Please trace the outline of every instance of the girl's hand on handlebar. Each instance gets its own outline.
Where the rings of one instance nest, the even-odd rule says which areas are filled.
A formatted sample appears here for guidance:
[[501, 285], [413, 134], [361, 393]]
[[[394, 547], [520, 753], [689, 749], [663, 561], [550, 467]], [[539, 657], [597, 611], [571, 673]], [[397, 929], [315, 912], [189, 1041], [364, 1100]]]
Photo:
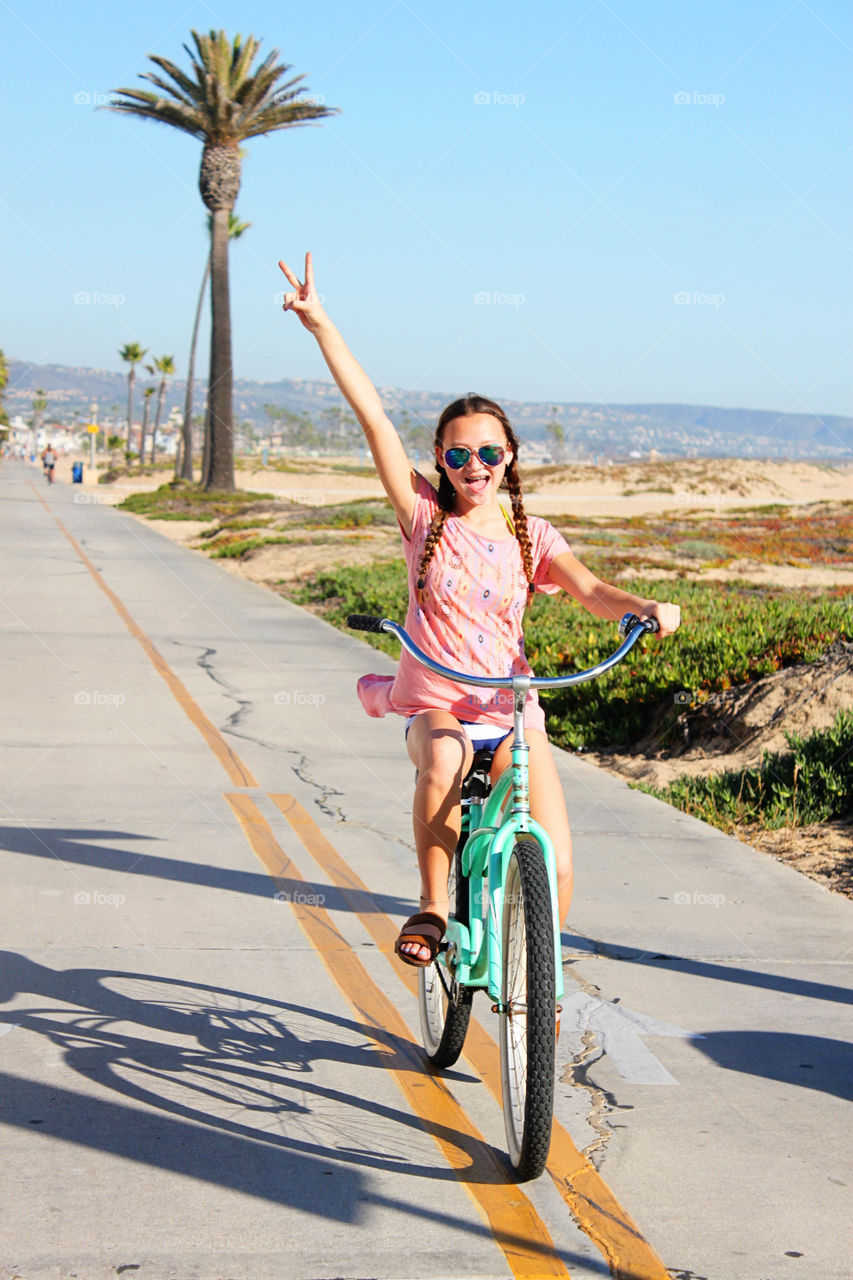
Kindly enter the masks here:
[[294, 288], [295, 292], [289, 292], [284, 295], [283, 311], [295, 311], [302, 325], [311, 332], [315, 332], [325, 314], [314, 285], [313, 267], [311, 253], [307, 251], [305, 261], [305, 280], [302, 284], [283, 260], [278, 265], [289, 282]]
[[661, 638], [674, 633], [678, 629], [681, 619], [680, 607], [674, 604], [649, 601], [641, 614], [641, 619], [650, 618], [655, 618], [659, 625], [658, 634]]

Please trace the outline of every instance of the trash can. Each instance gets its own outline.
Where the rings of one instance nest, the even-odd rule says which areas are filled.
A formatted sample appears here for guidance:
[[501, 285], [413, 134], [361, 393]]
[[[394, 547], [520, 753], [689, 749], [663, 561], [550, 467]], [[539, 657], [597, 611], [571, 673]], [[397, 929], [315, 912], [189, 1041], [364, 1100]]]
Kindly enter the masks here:
[[83, 482], [83, 463], [79, 461], [72, 463], [72, 483], [79, 484]]

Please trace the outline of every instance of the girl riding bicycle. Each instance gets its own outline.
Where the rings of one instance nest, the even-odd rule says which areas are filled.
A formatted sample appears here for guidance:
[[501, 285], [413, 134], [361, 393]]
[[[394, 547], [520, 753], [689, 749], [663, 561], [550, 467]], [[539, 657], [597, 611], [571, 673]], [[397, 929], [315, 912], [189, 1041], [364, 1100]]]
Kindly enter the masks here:
[[[523, 611], [533, 591], [567, 591], [593, 615], [618, 621], [627, 612], [658, 620], [661, 636], [672, 634], [681, 623], [678, 605], [643, 599], [599, 579], [575, 558], [564, 538], [545, 520], [525, 514], [518, 473], [519, 443], [502, 408], [485, 397], [469, 395], [448, 405], [439, 418], [434, 444], [439, 481], [437, 490], [411, 466], [399, 435], [383, 409], [376, 390], [323, 309], [315, 291], [311, 253], [307, 253], [302, 283], [283, 261], [278, 264], [295, 291], [286, 294], [283, 309], [293, 311], [317, 341], [328, 368], [360, 424], [401, 529], [409, 574], [409, 604], [405, 627], [415, 641], [438, 662], [477, 674], [499, 676], [531, 671], [523, 651]], [[491, 776], [496, 779], [509, 763], [513, 704], [506, 694], [485, 698], [424, 670], [404, 652], [387, 697], [386, 708], [406, 716], [406, 745], [418, 773], [413, 806], [414, 833], [421, 879], [421, 910], [404, 923], [395, 948], [402, 961], [422, 968], [435, 958], [447, 924], [449, 867], [459, 837], [461, 785], [479, 746], [494, 748]], [[525, 735], [529, 748], [531, 814], [551, 835], [556, 857], [560, 921], [565, 921], [572, 895], [572, 843], [564, 798], [536, 692], [529, 693], [525, 713]], [[500, 502], [501, 490], [508, 492], [511, 512]]]

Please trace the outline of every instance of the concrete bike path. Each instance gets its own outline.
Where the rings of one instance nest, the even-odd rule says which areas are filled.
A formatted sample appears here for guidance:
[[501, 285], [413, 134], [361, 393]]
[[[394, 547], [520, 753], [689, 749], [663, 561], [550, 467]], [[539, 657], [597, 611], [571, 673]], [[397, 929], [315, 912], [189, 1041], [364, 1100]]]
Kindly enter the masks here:
[[[575, 837], [579, 885], [566, 947], [567, 997], [559, 1055], [557, 1120], [599, 1168], [618, 1208], [584, 1209], [581, 1177], [570, 1206], [555, 1177], [513, 1193], [500, 1180], [503, 1127], [495, 1100], [465, 1062], [449, 1077], [450, 1101], [431, 1093], [403, 1042], [376, 1029], [400, 1017], [416, 1033], [415, 1003], [382, 945], [381, 921], [409, 913], [416, 884], [410, 828], [411, 775], [397, 721], [367, 721], [353, 697], [356, 675], [391, 665], [363, 645], [112, 510], [63, 485], [47, 490], [33, 469], [8, 463], [0, 473], [0, 542], [5, 645], [2, 870], [7, 912], [2, 1093], [11, 1206], [0, 1262], [23, 1276], [107, 1275], [133, 1265], [141, 1275], [405, 1277], [610, 1274], [609, 1262], [634, 1276], [671, 1274], [717, 1277], [847, 1276], [848, 1067], [851, 907], [791, 871], [560, 753]], [[117, 610], [118, 601], [173, 675], [171, 687]], [[653, 1247], [632, 1255], [622, 1210]], [[485, 1002], [478, 1019], [494, 1033]]]

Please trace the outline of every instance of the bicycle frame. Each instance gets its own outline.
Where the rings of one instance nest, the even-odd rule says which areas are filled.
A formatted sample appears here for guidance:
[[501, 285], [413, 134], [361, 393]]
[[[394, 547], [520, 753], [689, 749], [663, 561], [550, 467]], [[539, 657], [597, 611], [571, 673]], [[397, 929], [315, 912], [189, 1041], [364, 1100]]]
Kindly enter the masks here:
[[462, 871], [466, 878], [469, 896], [468, 926], [451, 917], [446, 934], [447, 948], [441, 957], [461, 985], [486, 988], [495, 1002], [501, 999], [501, 928], [507, 867], [517, 836], [530, 835], [542, 849], [550, 886], [555, 954], [556, 998], [563, 995], [555, 853], [548, 832], [530, 816], [529, 801], [528, 745], [524, 738], [523, 715], [531, 677], [519, 676], [513, 679], [514, 713], [514, 734], [511, 746], [511, 762], [493, 785], [485, 801], [469, 800], [467, 815], [462, 815], [468, 831], [462, 854]]
[[536, 677], [526, 674], [500, 678], [472, 676], [446, 668], [421, 650], [402, 627], [391, 620], [352, 614], [347, 623], [357, 629], [393, 634], [411, 655], [431, 670], [448, 679], [486, 688], [512, 688], [514, 728], [510, 761], [484, 801], [469, 799], [461, 830], [469, 832], [462, 851], [462, 871], [468, 882], [469, 921], [467, 926], [454, 918], [449, 919], [440, 961], [461, 985], [487, 988], [494, 1001], [501, 1001], [501, 924], [507, 868], [517, 836], [531, 836], [542, 848], [550, 887], [554, 936], [556, 997], [563, 995], [555, 852], [547, 831], [530, 816], [528, 746], [524, 737], [524, 710], [530, 688], [562, 688], [594, 679], [622, 661], [642, 635], [659, 629], [653, 619], [642, 621], [634, 614], [626, 614], [619, 623], [620, 647], [595, 667], [560, 677]]

